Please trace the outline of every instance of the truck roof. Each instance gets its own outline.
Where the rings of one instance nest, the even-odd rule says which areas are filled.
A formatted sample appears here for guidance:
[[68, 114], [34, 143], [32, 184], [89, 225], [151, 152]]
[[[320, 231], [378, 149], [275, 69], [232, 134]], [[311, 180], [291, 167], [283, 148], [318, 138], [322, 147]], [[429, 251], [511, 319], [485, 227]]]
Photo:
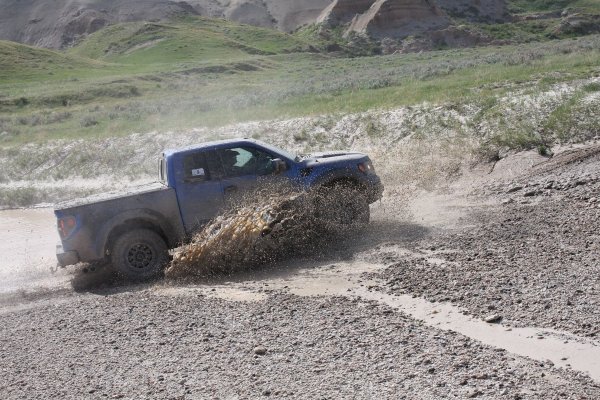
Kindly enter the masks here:
[[166, 149], [163, 153], [167, 156], [174, 154], [186, 152], [194, 150], [203, 149], [215, 148], [226, 145], [242, 145], [250, 143], [257, 144], [262, 146], [271, 147], [266, 144], [261, 142], [254, 139], [246, 138], [235, 138], [233, 139], [228, 139], [213, 141], [205, 142], [201, 143], [180, 148], [172, 149]]
[[166, 149], [163, 153], [166, 158], [175, 154], [179, 154], [202, 149], [206, 150], [233, 145], [234, 146], [243, 146], [249, 144], [254, 144], [280, 155], [291, 160], [296, 160], [296, 155], [287, 151], [256, 139], [246, 138], [236, 138], [232, 139], [228, 139], [215, 141], [205, 142], [177, 149]]

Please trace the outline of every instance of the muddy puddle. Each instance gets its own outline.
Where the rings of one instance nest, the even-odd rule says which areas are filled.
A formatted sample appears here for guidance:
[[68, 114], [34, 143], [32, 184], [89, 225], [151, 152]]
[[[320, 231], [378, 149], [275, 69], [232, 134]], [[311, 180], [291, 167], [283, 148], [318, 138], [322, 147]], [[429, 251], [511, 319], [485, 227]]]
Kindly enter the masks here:
[[600, 343], [564, 332], [532, 327], [524, 328], [512, 328], [502, 324], [491, 324], [464, 314], [464, 310], [449, 303], [433, 303], [421, 298], [408, 295], [392, 295], [377, 290], [380, 282], [363, 278], [366, 274], [383, 270], [385, 266], [359, 260], [354, 260], [308, 268], [304, 268], [283, 272], [276, 276], [272, 274], [244, 276], [237, 276], [235, 281], [224, 282], [217, 284], [154, 288], [154, 294], [163, 296], [196, 296], [200, 295], [232, 301], [264, 301], [270, 292], [282, 291], [301, 296], [334, 296], [357, 297], [366, 301], [375, 301], [389, 306], [435, 328], [454, 331], [490, 346], [506, 350], [510, 353], [526, 357], [546, 363], [550, 361], [557, 367], [569, 368], [586, 373], [595, 381], [600, 382]]
[[373, 300], [388, 305], [417, 319], [422, 321], [426, 324], [440, 329], [454, 331], [491, 346], [503, 349], [511, 353], [526, 357], [543, 362], [551, 361], [555, 366], [574, 369], [586, 373], [595, 381], [600, 382], [600, 344], [568, 333], [548, 329], [534, 328], [511, 328], [498, 324], [490, 324], [463, 314], [463, 310], [450, 304], [444, 303], [433, 303], [421, 298], [414, 298], [408, 295], [399, 296], [361, 289], [352, 290], [352, 295], [356, 295], [365, 300]]

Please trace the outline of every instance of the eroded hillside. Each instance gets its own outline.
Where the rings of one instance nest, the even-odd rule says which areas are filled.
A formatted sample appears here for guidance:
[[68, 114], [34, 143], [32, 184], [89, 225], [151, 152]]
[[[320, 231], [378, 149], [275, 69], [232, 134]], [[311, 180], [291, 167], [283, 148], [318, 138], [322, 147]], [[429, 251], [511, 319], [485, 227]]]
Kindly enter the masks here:
[[[480, 30], [477, 25], [492, 25], [496, 31], [516, 30], [532, 33], [582, 34], [600, 31], [600, 23], [596, 17], [600, 11], [600, 5], [584, 0], [567, 2], [563, 1], [525, 2], [518, 0], [372, 0], [349, 1], [345, 0], [233, 0], [192, 0], [184, 1], [146, 0], [83, 0], [50, 2], [38, 0], [0, 0], [0, 39], [8, 40], [54, 49], [70, 47], [88, 35], [107, 26], [123, 22], [143, 21], [156, 22], [197, 15], [214, 18], [222, 18], [240, 23], [292, 32], [307, 26], [321, 26], [333, 28], [347, 36], [353, 34], [366, 35], [378, 40], [385, 38], [399, 40], [411, 36], [424, 36], [435, 46], [445, 45], [453, 47], [493, 42], [497, 35], [489, 29]], [[517, 28], [501, 27], [515, 23]], [[538, 21], [532, 26], [531, 21]]]

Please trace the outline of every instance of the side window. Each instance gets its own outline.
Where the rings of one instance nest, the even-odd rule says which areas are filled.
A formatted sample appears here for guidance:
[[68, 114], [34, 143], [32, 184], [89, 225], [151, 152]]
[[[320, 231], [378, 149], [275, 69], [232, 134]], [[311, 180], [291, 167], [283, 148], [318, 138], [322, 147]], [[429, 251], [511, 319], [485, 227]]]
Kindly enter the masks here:
[[214, 150], [206, 152], [206, 158], [208, 169], [210, 172], [210, 178], [214, 180], [223, 178], [224, 174], [223, 168], [219, 154]]
[[210, 180], [210, 177], [205, 152], [199, 152], [185, 155], [183, 161], [184, 169], [184, 180], [187, 182], [201, 182], [205, 181]]
[[256, 167], [256, 174], [259, 176], [269, 175], [274, 173], [275, 169], [273, 163], [273, 159], [278, 158], [271, 154], [257, 149], [255, 149]]
[[268, 153], [252, 147], [238, 147], [219, 150], [219, 154], [223, 165], [224, 173], [226, 177], [235, 177], [251, 175], [267, 175], [274, 172], [272, 161], [275, 157]]

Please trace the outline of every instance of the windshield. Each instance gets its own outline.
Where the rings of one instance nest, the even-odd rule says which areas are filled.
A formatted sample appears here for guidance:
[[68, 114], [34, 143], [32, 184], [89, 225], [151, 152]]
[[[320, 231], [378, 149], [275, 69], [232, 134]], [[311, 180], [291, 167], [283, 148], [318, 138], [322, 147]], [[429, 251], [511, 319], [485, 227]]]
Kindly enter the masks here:
[[299, 159], [298, 156], [294, 154], [282, 149], [263, 142], [260, 142], [261, 146], [277, 154], [281, 155], [290, 160], [292, 160], [296, 162], [300, 160]]

